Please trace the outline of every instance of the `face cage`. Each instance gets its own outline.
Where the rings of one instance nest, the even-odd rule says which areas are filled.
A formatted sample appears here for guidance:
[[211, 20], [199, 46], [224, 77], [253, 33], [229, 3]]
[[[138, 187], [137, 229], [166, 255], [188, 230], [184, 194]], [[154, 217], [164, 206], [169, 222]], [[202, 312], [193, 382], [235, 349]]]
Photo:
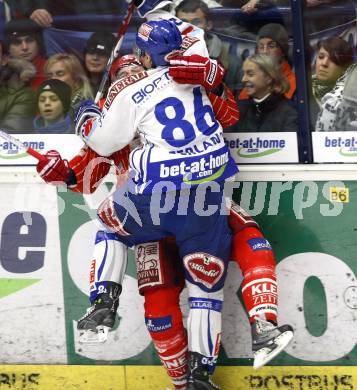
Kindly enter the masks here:
[[139, 58], [145, 55], [145, 51], [140, 48], [137, 45], [134, 50], [134, 54]]

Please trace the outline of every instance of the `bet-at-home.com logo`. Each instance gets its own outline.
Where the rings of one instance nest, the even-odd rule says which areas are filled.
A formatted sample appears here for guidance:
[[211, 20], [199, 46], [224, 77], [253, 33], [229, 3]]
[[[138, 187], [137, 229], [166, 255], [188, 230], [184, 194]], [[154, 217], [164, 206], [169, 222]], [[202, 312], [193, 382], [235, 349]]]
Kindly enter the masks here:
[[282, 150], [286, 147], [286, 139], [261, 139], [260, 137], [252, 138], [242, 140], [238, 138], [236, 139], [227, 141], [228, 145], [231, 149], [235, 149], [238, 156], [242, 158], [253, 158], [262, 157], [277, 153]]
[[[0, 143], [0, 159], [10, 160], [17, 159], [28, 157], [28, 154], [22, 150], [12, 143], [7, 141], [3, 141], [5, 142]], [[45, 143], [42, 141], [24, 141], [24, 145], [27, 147], [30, 147], [40, 152], [44, 150], [45, 148]]]

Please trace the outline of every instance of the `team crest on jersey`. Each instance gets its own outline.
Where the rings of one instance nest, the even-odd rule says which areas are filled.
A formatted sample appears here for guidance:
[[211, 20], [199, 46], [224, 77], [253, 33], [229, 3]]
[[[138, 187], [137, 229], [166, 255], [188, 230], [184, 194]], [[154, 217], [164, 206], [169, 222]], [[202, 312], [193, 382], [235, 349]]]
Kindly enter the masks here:
[[185, 256], [183, 260], [185, 267], [194, 281], [202, 284], [208, 288], [211, 288], [220, 280], [224, 273], [225, 266], [222, 260], [214, 256], [201, 252], [195, 253]]
[[145, 41], [148, 41], [150, 34], [153, 29], [154, 28], [150, 25], [146, 23], [143, 23], [140, 27], [138, 31], [138, 36]]
[[137, 245], [135, 249], [137, 268], [138, 287], [141, 289], [142, 288], [155, 285], [162, 284], [162, 274], [161, 265], [159, 257], [159, 242], [151, 242], [153, 243], [148, 243]]

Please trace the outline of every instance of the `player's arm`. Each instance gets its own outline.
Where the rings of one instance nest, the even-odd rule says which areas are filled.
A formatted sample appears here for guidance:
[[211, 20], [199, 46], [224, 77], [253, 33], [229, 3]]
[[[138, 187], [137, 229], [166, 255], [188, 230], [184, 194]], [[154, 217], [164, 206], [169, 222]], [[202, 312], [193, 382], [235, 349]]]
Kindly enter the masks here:
[[208, 96], [211, 102], [215, 117], [219, 121], [221, 125], [224, 129], [229, 127], [233, 125], [238, 122], [240, 115], [239, 108], [236, 101], [233, 93], [228, 86], [223, 83], [219, 86], [219, 90], [215, 90], [207, 91]]
[[103, 179], [108, 173], [113, 161], [116, 167], [121, 167], [121, 171], [116, 174], [122, 174], [128, 169], [128, 161], [129, 147], [117, 152], [106, 158], [99, 155], [88, 147], [84, 146], [76, 156], [69, 161], [62, 159], [58, 151], [53, 150], [49, 151], [45, 154], [46, 160], [38, 163], [36, 168], [38, 173], [46, 183], [56, 185], [67, 185], [70, 190], [86, 194], [93, 193]]
[[184, 84], [198, 84], [203, 86], [206, 90], [214, 111], [216, 119], [220, 122], [224, 129], [235, 124], [239, 119], [239, 111], [237, 103], [231, 90], [223, 83], [223, 79], [225, 71], [223, 67], [216, 61], [209, 58], [196, 55], [189, 56], [186, 55], [173, 57], [170, 61], [169, 73], [176, 82]]
[[87, 146], [86, 146], [81, 149], [79, 154], [69, 161], [69, 168], [73, 171], [76, 181], [77, 182], [68, 187], [73, 191], [87, 194], [89, 193], [93, 193], [108, 173], [113, 162], [117, 170], [117, 176], [124, 174], [128, 169], [128, 164], [129, 146], [119, 151], [114, 153], [108, 157], [101, 156]]
[[94, 103], [82, 106], [79, 110], [75, 120], [76, 126], [76, 132], [89, 147], [101, 156], [106, 157], [111, 155], [127, 146], [134, 138], [136, 130], [135, 115], [135, 107], [130, 100], [131, 97], [120, 92], [121, 85], [119, 81], [112, 85], [108, 93], [107, 98], [102, 112]]

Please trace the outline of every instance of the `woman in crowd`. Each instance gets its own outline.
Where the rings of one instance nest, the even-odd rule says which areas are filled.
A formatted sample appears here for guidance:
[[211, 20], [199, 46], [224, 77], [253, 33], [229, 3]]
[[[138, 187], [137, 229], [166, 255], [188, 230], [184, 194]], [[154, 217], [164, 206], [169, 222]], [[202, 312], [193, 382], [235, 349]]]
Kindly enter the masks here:
[[[311, 101], [310, 113], [313, 126], [316, 122], [316, 131], [323, 131], [346, 130], [347, 128], [342, 124], [348, 116], [348, 111], [344, 97], [346, 84], [352, 73], [354, 68], [353, 61], [353, 51], [351, 45], [340, 37], [331, 37], [319, 42], [317, 46], [318, 50], [315, 66], [315, 73], [312, 77], [312, 89], [313, 99]], [[347, 110], [340, 111], [344, 105]], [[354, 76], [354, 82], [351, 83], [355, 85], [356, 79]]]
[[262, 54], [256, 54], [244, 60], [242, 82], [249, 98], [245, 100], [239, 100], [240, 118], [239, 122], [229, 131], [250, 132], [280, 132], [297, 131], [298, 127], [298, 119], [297, 112], [290, 101], [284, 95], [289, 87], [289, 83], [280, 70], [274, 57]]
[[93, 99], [93, 94], [88, 77], [86, 75], [84, 69], [79, 60], [74, 54], [57, 53], [50, 57], [45, 64], [45, 73], [47, 79], [58, 79], [68, 84], [72, 90], [70, 109], [71, 114], [75, 113], [83, 100], [89, 99]]
[[73, 123], [68, 113], [70, 108], [72, 90], [70, 86], [61, 80], [55, 79], [51, 79], [43, 82], [40, 86], [37, 93], [38, 108], [40, 115], [35, 118], [34, 123], [34, 128], [37, 133], [48, 134], [55, 134], [74, 133], [74, 128]]

